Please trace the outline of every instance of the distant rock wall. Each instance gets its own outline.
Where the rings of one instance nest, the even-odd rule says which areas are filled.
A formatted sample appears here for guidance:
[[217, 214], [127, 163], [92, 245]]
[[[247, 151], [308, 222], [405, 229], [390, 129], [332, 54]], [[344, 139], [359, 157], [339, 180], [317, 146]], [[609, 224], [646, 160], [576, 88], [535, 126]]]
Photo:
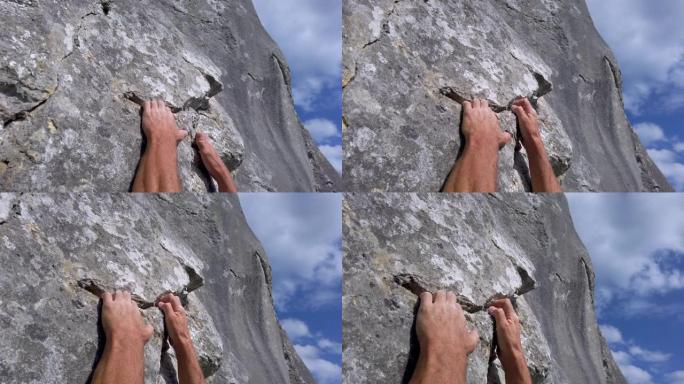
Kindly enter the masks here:
[[0, 375], [2, 383], [85, 383], [104, 344], [104, 336], [99, 328], [97, 291], [124, 287], [132, 290], [147, 322], [154, 326], [155, 332], [145, 351], [146, 383], [169, 383], [176, 370], [173, 350], [162, 344], [163, 316], [152, 302], [165, 291], [174, 291], [186, 299], [192, 337], [208, 383], [315, 383], [278, 323], [273, 307], [271, 291], [271, 271], [265, 252], [247, 225], [236, 197], [183, 194], [167, 195], [96, 194], [0, 194], [0, 289], [3, 293], [0, 299]]
[[427, 290], [447, 289], [458, 293], [469, 324], [479, 331], [480, 343], [469, 359], [468, 383], [503, 383], [503, 372], [498, 360], [489, 361], [494, 330], [492, 318], [486, 313], [485, 303], [497, 295], [515, 297], [522, 327], [522, 343], [534, 383], [563, 384], [587, 383], [606, 384], [626, 383], [599, 330], [594, 309], [594, 275], [589, 255], [575, 232], [566, 201], [562, 195], [503, 194], [491, 195], [473, 194], [459, 195], [419, 194], [348, 194], [343, 203], [344, 258], [343, 331], [343, 377], [347, 383], [407, 383], [413, 371], [419, 348], [414, 331], [416, 288]]
[[138, 1], [130, 0], [0, 0], [3, 27], [0, 36], [0, 191], [128, 191], [141, 153], [142, 136], [138, 106], [131, 99], [161, 97], [173, 105], [180, 128], [190, 131], [191, 135], [179, 145], [179, 164], [185, 190], [200, 192], [215, 189], [203, 168], [198, 155], [191, 145], [196, 131], [201, 130], [208, 133], [227, 166], [233, 171], [240, 191], [334, 191], [339, 189], [339, 175], [323, 156], [298, 119], [292, 99], [290, 73], [282, 53], [261, 26], [251, 1], [181, 0]]
[[[355, 191], [438, 191], [446, 179], [463, 143], [459, 133], [462, 99], [487, 98], [498, 114], [503, 129], [516, 132], [516, 120], [509, 105], [516, 96], [526, 96], [536, 102], [542, 125], [542, 135], [555, 172], [566, 191], [671, 191], [671, 186], [649, 157], [626, 118], [622, 102], [621, 75], [615, 58], [596, 30], [584, 1], [570, 0], [344, 0], [343, 102], [344, 106], [345, 189]], [[525, 150], [516, 150], [516, 143], [512, 142], [501, 151], [499, 186], [500, 191], [529, 191], [531, 187]]]

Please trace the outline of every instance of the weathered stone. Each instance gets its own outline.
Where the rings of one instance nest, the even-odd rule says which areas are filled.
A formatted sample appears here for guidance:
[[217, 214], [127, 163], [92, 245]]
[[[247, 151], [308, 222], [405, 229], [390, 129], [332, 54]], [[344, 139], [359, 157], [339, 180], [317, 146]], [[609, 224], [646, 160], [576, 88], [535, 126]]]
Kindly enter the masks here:
[[457, 292], [470, 326], [479, 330], [480, 343], [469, 359], [468, 383], [497, 383], [492, 377], [503, 375], [496, 360], [490, 363], [494, 321], [486, 312], [487, 303], [493, 298], [504, 296], [514, 298], [522, 327], [522, 343], [534, 383], [564, 384], [581, 383], [625, 383], [599, 330], [594, 309], [594, 276], [588, 254], [574, 230], [567, 205], [562, 195], [503, 194], [495, 195], [472, 194], [456, 195], [426, 194], [348, 194], [343, 203], [344, 258], [343, 329], [344, 352], [343, 377], [349, 383], [392, 383], [409, 382], [419, 351], [414, 328], [417, 293], [423, 290], [447, 289]]
[[[221, 156], [234, 174], [240, 191], [329, 191], [339, 189], [339, 176], [322, 155], [298, 119], [291, 96], [289, 69], [280, 50], [263, 29], [250, 1], [172, 0], [144, 3], [134, 0], [68, 0], [0, 1], [0, 11], [4, 19], [0, 42], [0, 191], [127, 191], [130, 187], [143, 145], [138, 103], [141, 98], [163, 98], [184, 122], [183, 127], [208, 132]], [[186, 189], [198, 192], [213, 189], [206, 174], [197, 164], [197, 151], [191, 147], [193, 134], [179, 144], [179, 165]], [[326, 181], [321, 183], [320, 171]]]
[[[509, 111], [512, 100], [518, 96], [526, 96], [536, 103], [542, 124], [542, 135], [554, 169], [567, 191], [670, 191], [670, 185], [648, 156], [625, 115], [622, 101], [620, 73], [615, 58], [594, 27], [584, 1], [568, 0], [432, 0], [426, 1], [388, 0], [344, 0], [344, 27], [343, 83], [345, 170], [344, 181], [347, 191], [438, 191], [446, 179], [461, 147], [460, 127], [461, 101], [475, 97], [486, 98], [500, 115], [503, 129], [516, 132], [516, 122]], [[517, 151], [514, 142], [501, 150], [499, 188], [503, 191], [530, 191], [525, 150]]]
[[0, 289], [4, 293], [0, 299], [0, 375], [5, 383], [85, 383], [106, 340], [98, 326], [98, 292], [120, 288], [130, 289], [147, 322], [154, 326], [155, 333], [145, 350], [146, 383], [164, 383], [177, 372], [172, 350], [163, 342], [163, 315], [153, 304], [158, 296], [169, 291], [179, 293], [189, 315], [189, 326], [202, 368], [211, 383], [315, 383], [277, 322], [272, 302], [270, 268], [262, 248], [245, 221], [237, 197], [200, 194], [159, 195], [103, 194], [0, 194]]

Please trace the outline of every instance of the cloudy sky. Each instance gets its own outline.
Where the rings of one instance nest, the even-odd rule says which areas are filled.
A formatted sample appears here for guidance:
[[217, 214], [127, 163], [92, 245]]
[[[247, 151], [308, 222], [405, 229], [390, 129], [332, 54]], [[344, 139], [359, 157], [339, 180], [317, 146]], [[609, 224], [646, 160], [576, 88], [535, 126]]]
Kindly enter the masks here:
[[342, 94], [341, 83], [342, 21], [341, 0], [252, 0], [263, 25], [282, 50], [290, 66], [293, 79], [293, 94], [296, 108], [302, 121], [317, 142], [321, 150], [340, 173], [342, 168], [341, 121], [342, 112], [341, 107]]
[[590, 253], [596, 274], [597, 289], [596, 296], [598, 315], [602, 330], [624, 374], [631, 384], [684, 384], [684, 361], [680, 351], [684, 343], [684, 271], [684, 194], [568, 194], [573, 219], [577, 231]]
[[286, 194], [258, 193], [254, 194], [240, 194], [240, 200], [249, 225], [268, 253], [273, 273], [273, 291], [277, 314], [300, 356], [321, 384], [339, 384], [341, 380], [341, 365], [342, 315], [341, 296], [342, 262], [341, 194], [303, 193]]
[[684, 0], [587, 0], [595, 24], [616, 55], [623, 73], [625, 103], [628, 115], [644, 144], [649, 150], [650, 155], [677, 190], [684, 191], [684, 135], [681, 131], [684, 120], [684, 18]]

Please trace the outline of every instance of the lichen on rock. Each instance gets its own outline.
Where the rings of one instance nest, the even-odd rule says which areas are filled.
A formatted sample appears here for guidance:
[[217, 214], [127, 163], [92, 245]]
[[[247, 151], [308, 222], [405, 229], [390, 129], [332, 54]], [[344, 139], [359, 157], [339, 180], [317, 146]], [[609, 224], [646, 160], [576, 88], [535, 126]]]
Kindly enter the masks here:
[[[130, 187], [143, 144], [138, 105], [130, 97], [163, 99], [178, 113], [193, 114], [195, 122], [184, 128], [207, 130], [222, 158], [231, 170], [241, 191], [333, 191], [339, 189], [339, 176], [321, 153], [298, 119], [290, 93], [289, 70], [281, 52], [261, 26], [250, 0], [228, 2], [178, 0], [140, 4], [134, 0], [75, 0], [63, 1], [0, 1], [0, 11], [5, 17], [0, 48], [0, 191], [127, 191]], [[179, 146], [179, 166], [186, 190], [198, 192], [212, 190], [208, 175], [198, 166], [190, 135]], [[326, 182], [315, 173], [322, 173]]]
[[[536, 106], [541, 118], [542, 136], [555, 173], [567, 191], [668, 191], [672, 188], [644, 150], [624, 113], [616, 61], [594, 27], [584, 1], [570, 0], [505, 0], [465, 1], [345, 0], [344, 4], [343, 84], [345, 168], [344, 182], [347, 189], [355, 191], [421, 192], [438, 191], [446, 179], [463, 144], [459, 132], [462, 101], [476, 97], [486, 99], [499, 115], [503, 129], [516, 133], [516, 122], [509, 104], [518, 96], [528, 97]], [[499, 191], [531, 191], [525, 150], [513, 142], [503, 149], [499, 161]]]

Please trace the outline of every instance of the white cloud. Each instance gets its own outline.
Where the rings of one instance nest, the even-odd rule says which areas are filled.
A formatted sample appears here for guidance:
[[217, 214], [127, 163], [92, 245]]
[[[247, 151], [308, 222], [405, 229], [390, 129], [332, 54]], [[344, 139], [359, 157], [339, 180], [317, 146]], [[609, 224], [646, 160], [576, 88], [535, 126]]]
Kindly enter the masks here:
[[320, 357], [320, 351], [315, 345], [302, 345], [296, 344], [295, 349], [306, 365], [321, 384], [327, 384], [340, 383], [341, 371], [341, 367], [337, 364], [331, 362]]
[[656, 124], [644, 122], [644, 123], [635, 124], [634, 128], [641, 140], [644, 145], [647, 146], [653, 143], [665, 140], [665, 136], [663, 131], [661, 127]]
[[633, 356], [638, 358], [644, 361], [654, 363], [660, 363], [668, 361], [672, 355], [658, 351], [652, 351], [644, 349], [638, 346], [631, 346], [629, 349], [629, 353]]
[[623, 342], [622, 335], [619, 329], [613, 326], [609, 325], [600, 325], [601, 332], [608, 343], [615, 344]]
[[246, 194], [241, 193], [240, 198], [248, 223], [266, 250], [272, 266], [274, 300], [277, 308], [284, 309], [295, 294], [299, 305], [305, 304], [312, 307], [332, 304], [339, 305], [341, 294], [340, 290], [342, 274], [341, 227], [341, 195], [312, 193]]
[[649, 384], [653, 383], [651, 375], [646, 371], [636, 366], [627, 364], [629, 365], [620, 365], [620, 369], [623, 374], [627, 380], [631, 384]]
[[631, 364], [631, 357], [628, 352], [620, 351], [615, 351], [611, 350], [614, 359], [618, 365], [627, 365]]
[[644, 1], [640, 0], [587, 0], [593, 20], [601, 34], [615, 52], [625, 78], [625, 105], [633, 113], [638, 114], [647, 98], [658, 92], [667, 92], [678, 83], [681, 88], [682, 74], [681, 67], [684, 62], [684, 46], [681, 42], [681, 36], [684, 36], [684, 25], [681, 21], [681, 17], [684, 13], [684, 2], [677, 0]]
[[318, 147], [320, 150], [326, 157], [337, 171], [341, 174], [342, 172], [342, 159], [343, 155], [342, 150], [342, 146], [340, 145], [333, 146], [327, 145], [322, 145]]
[[675, 371], [670, 373], [666, 375], [666, 379], [667, 379], [669, 384], [684, 384], [684, 370], [678, 370], [680, 371]]
[[673, 185], [676, 190], [684, 190], [684, 164], [678, 162], [678, 155], [674, 151], [667, 149], [648, 149], [647, 151], [649, 155], [663, 173]]
[[317, 341], [319, 349], [327, 351], [331, 353], [340, 354], [342, 353], [342, 344], [337, 342], [335, 342], [325, 338], [323, 338]]
[[577, 231], [589, 251], [596, 271], [598, 285], [597, 290], [598, 303], [606, 303], [618, 297], [627, 297], [631, 301], [680, 288], [682, 283], [681, 271], [675, 268], [664, 266], [658, 258], [663, 256], [663, 252], [670, 251], [675, 253], [671, 257], [684, 253], [684, 194], [568, 194], [572, 217]]
[[677, 152], [681, 153], [684, 152], [684, 142], [678, 142], [673, 145], [673, 149]]
[[254, 0], [253, 2], [262, 23], [283, 51], [293, 71], [293, 96], [297, 105], [307, 110], [314, 110], [316, 97], [327, 87], [339, 88], [341, 72], [342, 32], [341, 0]]
[[320, 143], [329, 138], [339, 137], [340, 135], [339, 131], [336, 125], [331, 121], [327, 119], [319, 118], [314, 118], [316, 119], [311, 119], [305, 122], [304, 123], [305, 128], [309, 131], [317, 143]]
[[290, 338], [295, 341], [299, 339], [311, 336], [311, 333], [306, 323], [300, 320], [296, 319], [285, 319], [280, 322], [282, 326], [285, 330]]

